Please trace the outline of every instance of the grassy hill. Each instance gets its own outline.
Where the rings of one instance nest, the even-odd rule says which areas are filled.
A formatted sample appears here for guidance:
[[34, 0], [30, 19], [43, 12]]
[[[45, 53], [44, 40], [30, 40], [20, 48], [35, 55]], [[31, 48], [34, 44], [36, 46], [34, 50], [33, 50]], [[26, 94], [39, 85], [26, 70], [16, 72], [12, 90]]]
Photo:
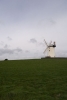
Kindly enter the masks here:
[[6, 61], [0, 61], [0, 100], [67, 100], [67, 59], [38, 59], [34, 60], [22, 60]]

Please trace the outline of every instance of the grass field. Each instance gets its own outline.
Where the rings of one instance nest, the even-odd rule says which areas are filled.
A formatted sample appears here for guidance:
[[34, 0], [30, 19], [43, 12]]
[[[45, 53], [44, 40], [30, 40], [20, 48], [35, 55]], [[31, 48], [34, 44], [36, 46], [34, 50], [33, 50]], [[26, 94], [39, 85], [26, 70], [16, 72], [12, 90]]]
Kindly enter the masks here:
[[67, 59], [42, 59], [40, 60], [22, 60], [6, 61], [0, 61], [0, 100], [67, 100]]

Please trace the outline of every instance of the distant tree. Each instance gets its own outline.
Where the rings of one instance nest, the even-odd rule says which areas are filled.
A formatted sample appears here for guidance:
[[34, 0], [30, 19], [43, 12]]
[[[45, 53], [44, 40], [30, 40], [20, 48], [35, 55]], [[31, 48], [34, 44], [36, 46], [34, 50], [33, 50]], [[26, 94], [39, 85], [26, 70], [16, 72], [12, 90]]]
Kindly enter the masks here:
[[6, 62], [8, 59], [5, 59]]

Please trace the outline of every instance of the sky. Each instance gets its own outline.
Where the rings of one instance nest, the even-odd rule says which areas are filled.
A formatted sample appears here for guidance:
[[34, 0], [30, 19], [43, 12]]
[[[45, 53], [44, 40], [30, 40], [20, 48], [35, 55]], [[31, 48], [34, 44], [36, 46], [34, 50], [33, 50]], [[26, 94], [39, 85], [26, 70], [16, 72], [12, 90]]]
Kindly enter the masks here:
[[43, 56], [47, 55], [42, 52], [45, 50], [46, 46], [44, 42], [44, 38], [48, 44], [50, 41], [54, 42], [54, 41], [56, 42], [56, 46], [55, 51], [56, 56], [61, 56], [66, 57], [67, 55], [67, 0], [0, 0], [0, 60], [6, 59], [23, 59], [36, 58], [45, 57]]

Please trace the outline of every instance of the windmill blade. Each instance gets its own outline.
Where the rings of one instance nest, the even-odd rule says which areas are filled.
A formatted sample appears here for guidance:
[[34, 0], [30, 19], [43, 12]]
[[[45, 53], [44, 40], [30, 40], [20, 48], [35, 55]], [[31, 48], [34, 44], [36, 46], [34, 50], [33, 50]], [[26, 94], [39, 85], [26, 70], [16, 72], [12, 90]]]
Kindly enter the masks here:
[[52, 41], [50, 41], [49, 45], [51, 45]]
[[48, 45], [46, 41], [45, 42], [45, 38], [44, 40], [46, 45], [48, 48]]
[[47, 47], [43, 53], [45, 53], [47, 51], [48, 47]]

